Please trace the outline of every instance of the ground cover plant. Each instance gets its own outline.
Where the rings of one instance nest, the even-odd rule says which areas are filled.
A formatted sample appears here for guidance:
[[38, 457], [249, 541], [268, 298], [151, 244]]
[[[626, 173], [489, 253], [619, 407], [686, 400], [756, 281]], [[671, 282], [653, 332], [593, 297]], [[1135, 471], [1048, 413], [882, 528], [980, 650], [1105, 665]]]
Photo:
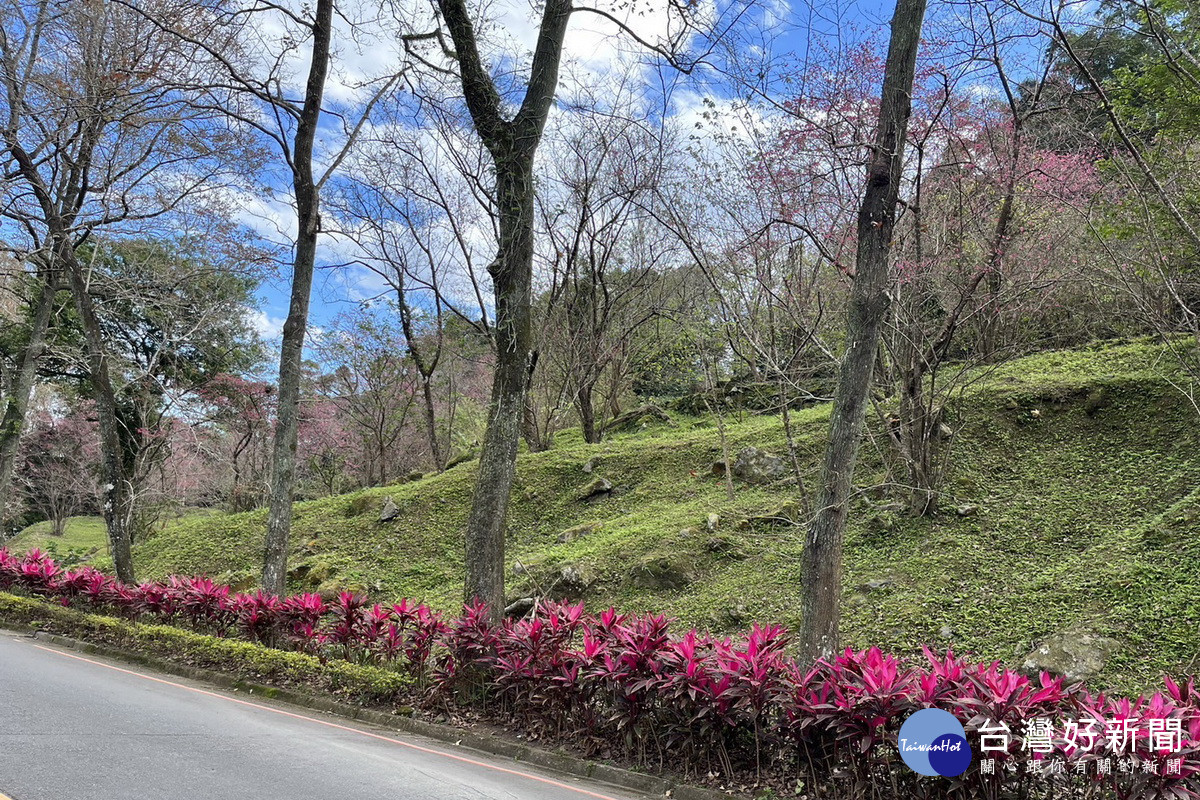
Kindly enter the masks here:
[[[243, 594], [203, 577], [177, 577], [128, 586], [89, 566], [65, 570], [39, 550], [19, 556], [0, 548], [0, 591], [15, 591], [73, 608], [114, 614], [133, 620], [174, 625], [230, 640], [242, 639], [320, 659], [383, 668], [407, 677], [389, 689], [410, 686], [405, 702], [470, 709], [536, 738], [572, 744], [586, 752], [649, 768], [670, 769], [697, 780], [740, 780], [790, 794], [827, 797], [1043, 797], [1200, 798], [1200, 694], [1194, 680], [1165, 679], [1163, 690], [1148, 696], [1119, 697], [1045, 674], [1035, 677], [925, 648], [921, 660], [906, 661], [870, 647], [806, 667], [787, 654], [788, 633], [781, 626], [755, 626], [736, 636], [720, 637], [692, 629], [675, 631], [666, 615], [587, 612], [582, 604], [544, 603], [527, 617], [492, 624], [482, 604], [469, 605], [452, 617], [407, 601], [384, 605], [349, 591], [328, 601], [308, 592], [283, 598], [258, 591]], [[903, 720], [921, 708], [943, 708], [964, 722], [973, 749], [1001, 730], [1007, 734], [958, 778], [919, 778], [899, 760], [897, 737]], [[1040, 739], [1028, 727], [1039, 719], [1060, 727]], [[1089, 743], [1071, 731], [1091, 730]], [[1119, 742], [1110, 730], [1132, 731]]]

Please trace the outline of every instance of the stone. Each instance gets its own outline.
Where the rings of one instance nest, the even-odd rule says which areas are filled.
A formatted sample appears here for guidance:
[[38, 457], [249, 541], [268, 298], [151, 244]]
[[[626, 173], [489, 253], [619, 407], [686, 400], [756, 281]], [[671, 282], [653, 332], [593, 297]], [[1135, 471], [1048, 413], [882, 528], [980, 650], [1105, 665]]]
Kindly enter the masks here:
[[752, 446], [741, 449], [732, 467], [733, 474], [745, 482], [755, 484], [770, 483], [788, 476], [788, 470], [782, 458]]
[[975, 516], [979, 513], [979, 509], [978, 505], [968, 504], [958, 507], [956, 510], [956, 514], [960, 517], [970, 517]]
[[858, 591], [864, 594], [867, 594], [891, 588], [895, 585], [895, 578], [888, 576], [883, 578], [871, 580], [857, 587]]
[[704, 526], [705, 531], [712, 533], [716, 532], [720, 524], [720, 516], [714, 513], [711, 513], [707, 515]]
[[411, 482], [420, 480], [424, 477], [424, 473], [417, 470], [413, 470], [406, 475], [406, 479]]
[[625, 431], [630, 432], [642, 429], [655, 421], [662, 422], [669, 425], [674, 425], [673, 419], [661, 408], [653, 404], [649, 404], [621, 414], [603, 426], [605, 431]]
[[579, 524], [564, 530], [557, 535], [557, 542], [560, 544], [566, 544], [577, 540], [595, 532], [601, 527], [601, 523], [597, 522]]
[[504, 610], [504, 616], [512, 618], [523, 618], [529, 614], [533, 609], [536, 603], [535, 597], [523, 597], [515, 600], [507, 605]]
[[583, 464], [582, 469], [584, 473], [590, 474], [601, 464], [601, 457], [593, 457]]
[[951, 626], [947, 625], [942, 625], [939, 630], [939, 634], [941, 638], [945, 639], [949, 639], [953, 638], [955, 632]]
[[710, 616], [717, 629], [730, 629], [740, 627], [746, 622], [749, 617], [749, 613], [747, 607], [741, 603], [735, 603]]
[[395, 520], [399, 516], [400, 511], [392, 496], [388, 495], [385, 499], [382, 506], [379, 517], [379, 522], [387, 522]]
[[709, 537], [705, 543], [705, 547], [708, 552], [716, 554], [726, 558], [735, 559], [741, 559], [746, 557], [742, 549], [738, 540], [730, 536], [720, 534], [716, 534]]
[[653, 555], [645, 558], [629, 572], [630, 581], [634, 587], [655, 590], [676, 590], [681, 589], [692, 583], [695, 577], [691, 564], [676, 556], [662, 555]]
[[608, 496], [613, 491], [614, 487], [612, 483], [608, 480], [603, 478], [596, 478], [584, 488], [580, 496], [580, 500], [591, 502]]
[[1079, 681], [1093, 679], [1102, 672], [1109, 657], [1117, 648], [1119, 643], [1114, 640], [1085, 631], [1075, 630], [1051, 635], [1026, 656], [1020, 671], [1034, 677], [1044, 671], [1071, 681]]
[[587, 566], [571, 564], [561, 568], [555, 576], [549, 592], [551, 596], [570, 599], [579, 599], [584, 595], [593, 581], [593, 577]]
[[802, 511], [797, 501], [787, 501], [777, 508], [762, 514], [750, 516], [741, 522], [738, 527], [744, 529], [757, 525], [794, 525], [801, 519]]

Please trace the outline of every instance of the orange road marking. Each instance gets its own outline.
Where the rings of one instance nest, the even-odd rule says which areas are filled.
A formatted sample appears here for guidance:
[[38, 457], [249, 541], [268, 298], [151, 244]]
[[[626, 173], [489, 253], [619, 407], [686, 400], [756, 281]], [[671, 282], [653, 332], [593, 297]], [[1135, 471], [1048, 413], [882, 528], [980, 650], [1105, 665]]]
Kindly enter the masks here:
[[[268, 712], [387, 742], [427, 754], [437, 756], [501, 773], [523, 778], [600, 800], [619, 800], [609, 796], [529, 773], [497, 766], [450, 753], [421, 746], [390, 737], [312, 717], [287, 711], [170, 681], [43, 646], [34, 644], [37, 649], [165, 685]], [[12, 800], [1, 793], [0, 800]]]

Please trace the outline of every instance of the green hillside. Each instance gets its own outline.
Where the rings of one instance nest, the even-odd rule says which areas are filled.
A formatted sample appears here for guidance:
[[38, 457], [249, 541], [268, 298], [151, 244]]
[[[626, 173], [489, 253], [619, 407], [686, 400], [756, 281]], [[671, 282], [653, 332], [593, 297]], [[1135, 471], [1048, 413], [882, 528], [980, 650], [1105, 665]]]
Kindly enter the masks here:
[[[1100, 683], [1128, 689], [1152, 685], [1162, 670], [1195, 669], [1200, 643], [1200, 537], [1194, 534], [1200, 511], [1200, 414], [1171, 383], [1170, 357], [1155, 345], [1139, 343], [1043, 354], [1012, 363], [981, 379], [968, 391], [943, 513], [934, 519], [914, 519], [889, 508], [881, 490], [867, 489], [854, 504], [847, 544], [846, 643], [911, 653], [922, 641], [1016, 664], [1043, 636], [1079, 628], [1118, 640]], [[593, 605], [667, 611], [687, 622], [716, 629], [739, 627], [756, 620], [797, 624], [801, 528], [787, 522], [796, 486], [750, 487], [739, 483], [732, 502], [710, 467], [722, 454], [715, 420], [676, 415], [671, 425], [657, 421], [598, 445], [586, 445], [568, 431], [549, 452], [521, 456], [510, 521], [509, 584], [513, 598], [544, 589], [583, 596]], [[463, 464], [439, 476], [297, 505], [291, 575], [295, 589], [362, 587], [383, 598], [405, 594], [447, 608], [460, 600], [463, 531], [474, 475], [473, 464]], [[263, 534], [266, 511], [183, 520], [137, 548], [135, 556], [141, 576], [205, 572], [239, 583], [252, 582]], [[783, 455], [786, 441], [778, 417], [743, 415], [725, 420], [731, 453], [750, 444]], [[821, 405], [796, 414], [801, 459], [814, 470], [821, 453], [829, 407]], [[877, 444], [866, 442], [857, 484], [870, 488], [884, 479]], [[613, 492], [590, 501], [580, 499], [597, 478], [612, 482]], [[380, 522], [380, 509], [389, 495], [400, 509], [395, 521]], [[715, 530], [707, 530], [711, 513], [720, 517]]]

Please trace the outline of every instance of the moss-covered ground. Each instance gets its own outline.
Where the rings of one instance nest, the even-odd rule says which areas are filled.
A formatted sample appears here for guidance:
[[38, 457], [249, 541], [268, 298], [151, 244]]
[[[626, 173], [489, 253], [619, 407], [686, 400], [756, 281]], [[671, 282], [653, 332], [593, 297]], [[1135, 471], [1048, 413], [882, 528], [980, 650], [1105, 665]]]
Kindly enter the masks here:
[[[895, 509], [879, 485], [888, 477], [874, 439], [865, 444], [847, 539], [844, 635], [847, 644], [914, 653], [923, 642], [1017, 664], [1039, 639], [1054, 632], [1084, 627], [1121, 643], [1098, 684], [1136, 690], [1154, 685], [1162, 671], [1194, 671], [1200, 663], [1200, 413], [1178, 389], [1170, 356], [1153, 343], [1139, 342], [1039, 354], [984, 374], [964, 392], [942, 514], [917, 519]], [[657, 423], [589, 446], [568, 430], [551, 451], [521, 455], [509, 526], [509, 584], [514, 597], [550, 586], [565, 566], [577, 569], [589, 605], [666, 611], [686, 622], [718, 630], [748, 625], [752, 619], [796, 626], [802, 529], [793, 523], [744, 521], [782, 508], [799, 495], [795, 485], [752, 487], [738, 483], [732, 500], [710, 466], [723, 455], [716, 420], [676, 415], [673, 424]], [[291, 566], [294, 589], [357, 587], [383, 598], [406, 595], [449, 609], [461, 599], [462, 535], [474, 477], [473, 463], [419, 480], [296, 505]], [[184, 519], [137, 547], [135, 556], [141, 576], [204, 572], [238, 583], [252, 582], [260, 555], [266, 511]], [[746, 414], [724, 419], [730, 452], [750, 444], [783, 455], [787, 446], [779, 417]], [[817, 406], [792, 414], [800, 458], [812, 481], [823, 446], [829, 406]], [[587, 502], [580, 497], [597, 476], [613, 483], [612, 494]], [[401, 511], [393, 522], [380, 522], [380, 507], [390, 495]], [[560, 544], [560, 532], [589, 522], [597, 525], [583, 535]], [[710, 513], [721, 519], [715, 531], [705, 529]]]

